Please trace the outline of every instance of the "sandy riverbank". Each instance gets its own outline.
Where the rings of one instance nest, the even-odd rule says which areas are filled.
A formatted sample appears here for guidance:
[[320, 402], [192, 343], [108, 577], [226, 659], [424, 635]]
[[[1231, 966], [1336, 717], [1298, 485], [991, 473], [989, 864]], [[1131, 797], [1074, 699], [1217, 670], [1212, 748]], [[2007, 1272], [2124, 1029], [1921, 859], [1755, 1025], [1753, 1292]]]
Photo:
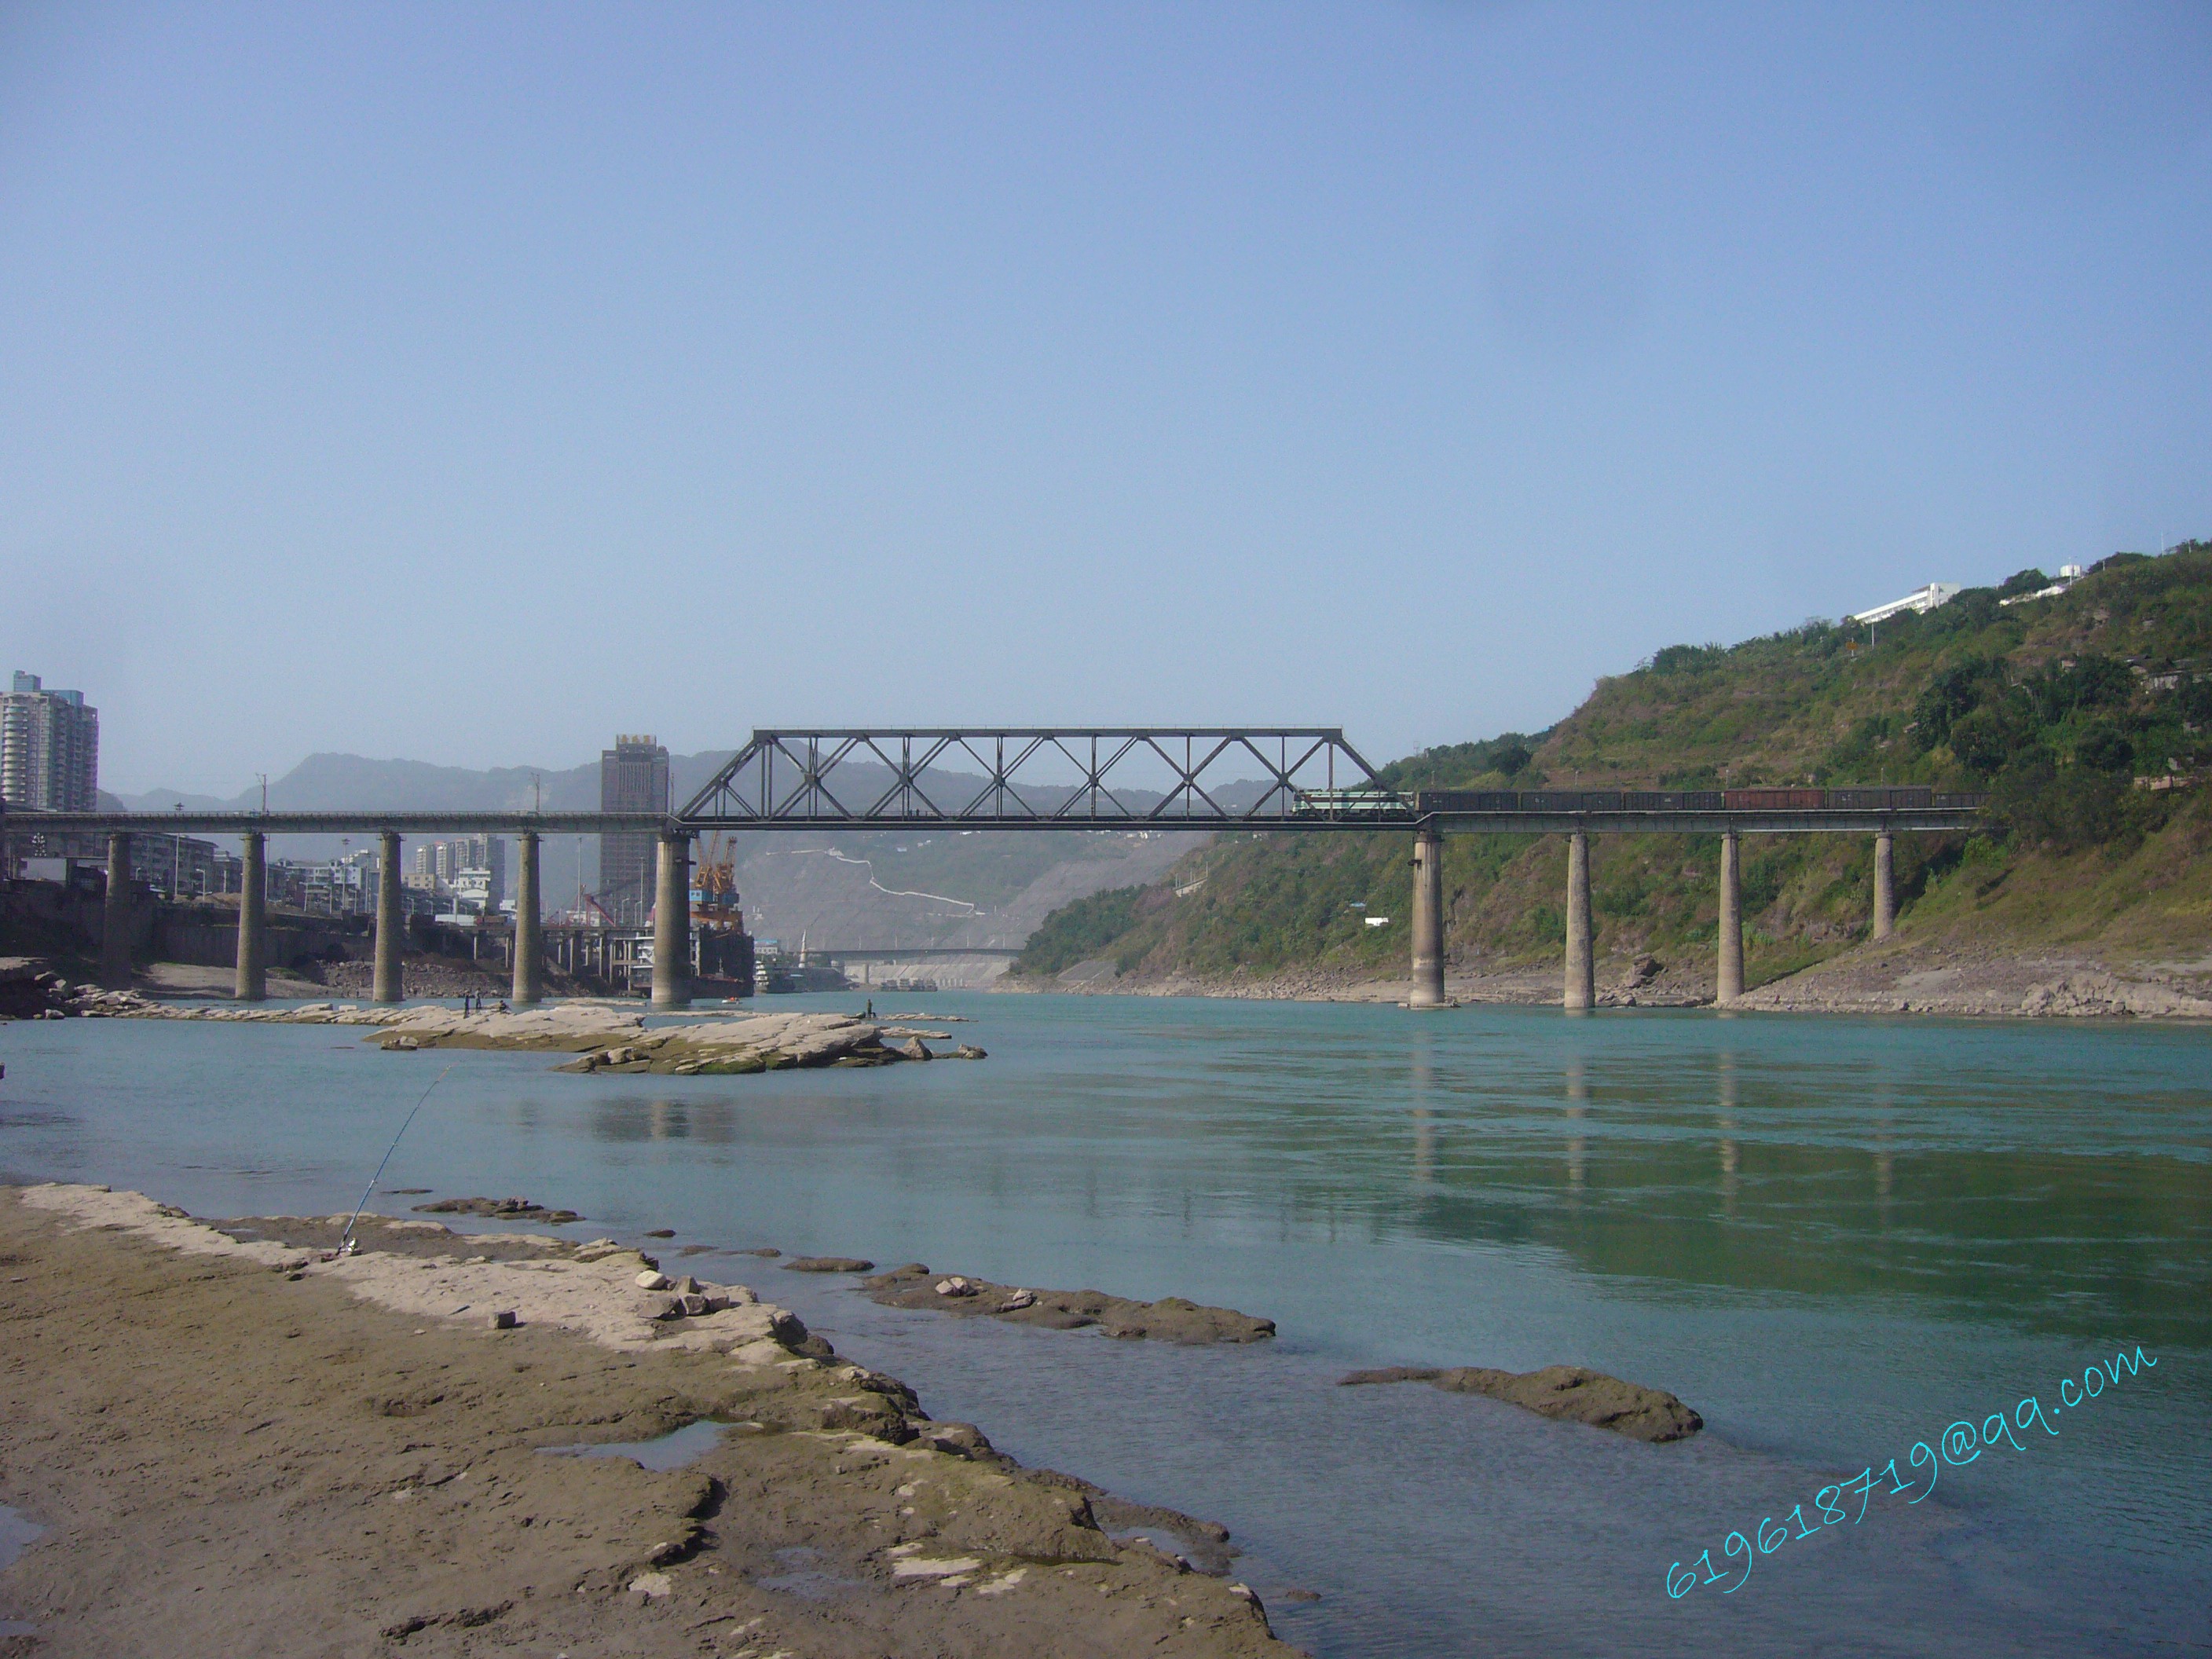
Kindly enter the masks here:
[[[903, 1385], [823, 1354], [795, 1319], [739, 1286], [703, 1285], [684, 1315], [635, 1251], [519, 1235], [460, 1237], [419, 1219], [367, 1224], [359, 1255], [324, 1260], [338, 1231], [330, 1220], [264, 1221], [232, 1237], [136, 1196], [88, 1188], [0, 1188], [0, 1497], [49, 1529], [0, 1580], [0, 1615], [35, 1621], [35, 1637], [0, 1639], [0, 1653], [554, 1654], [877, 1659], [881, 1655], [1257, 1655], [1282, 1651], [1248, 1593], [1104, 1531], [1081, 1483], [1012, 1467], [970, 1425], [932, 1423]], [[703, 1418], [738, 1425], [695, 1463], [658, 1474], [622, 1457], [546, 1456], [544, 1447], [646, 1440]]]

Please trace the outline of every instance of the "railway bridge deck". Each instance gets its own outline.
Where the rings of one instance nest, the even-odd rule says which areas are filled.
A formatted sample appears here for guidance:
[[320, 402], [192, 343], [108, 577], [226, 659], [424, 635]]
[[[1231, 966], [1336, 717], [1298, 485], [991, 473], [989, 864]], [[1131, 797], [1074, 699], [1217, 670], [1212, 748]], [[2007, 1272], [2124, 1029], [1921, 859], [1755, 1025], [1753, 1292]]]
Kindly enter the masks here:
[[1412, 1008], [1446, 1006], [1441, 850], [1445, 834], [1564, 835], [1570, 843], [1564, 1006], [1586, 1009], [1595, 1002], [1588, 841], [1592, 835], [1683, 833], [1719, 836], [1720, 911], [1717, 1001], [1724, 1006], [1743, 993], [1740, 840], [1746, 834], [1870, 835], [1875, 846], [1871, 936], [1886, 939], [1894, 927], [1893, 836], [1971, 826], [1984, 799], [1912, 786], [1765, 787], [1719, 790], [1399, 790], [1388, 785], [1335, 727], [781, 728], [759, 731], [683, 805], [661, 814], [381, 808], [319, 811], [0, 814], [0, 837], [63, 833], [106, 835], [109, 866], [102, 977], [129, 982], [131, 836], [139, 833], [235, 835], [243, 856], [235, 995], [247, 1000], [265, 997], [264, 856], [271, 834], [374, 834], [380, 843], [375, 1000], [399, 1001], [400, 847], [405, 835], [499, 833], [518, 842], [514, 998], [526, 1006], [543, 996], [538, 841], [544, 834], [653, 833], [659, 837], [653, 1001], [662, 1008], [688, 1003], [690, 841], [706, 831], [854, 830], [1409, 832], [1413, 842]]

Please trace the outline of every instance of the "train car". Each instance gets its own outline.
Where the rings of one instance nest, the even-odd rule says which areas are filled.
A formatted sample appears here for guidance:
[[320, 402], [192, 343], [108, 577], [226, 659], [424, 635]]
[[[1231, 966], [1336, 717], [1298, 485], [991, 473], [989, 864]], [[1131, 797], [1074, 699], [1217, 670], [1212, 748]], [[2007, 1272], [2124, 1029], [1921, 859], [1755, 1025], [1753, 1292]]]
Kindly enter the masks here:
[[1751, 787], [1723, 791], [1725, 809], [1731, 811], [1794, 811], [1819, 810], [1826, 805], [1827, 790], [1814, 787]]
[[1725, 790], [1540, 790], [1518, 791], [1420, 790], [1414, 798], [1418, 814], [1674, 812], [1846, 811], [1905, 811], [1930, 808], [1979, 809], [1986, 797], [1979, 793], [1936, 792], [1926, 785], [1832, 787], [1761, 787]]
[[1379, 789], [1325, 789], [1296, 791], [1291, 809], [1292, 817], [1322, 817], [1338, 819], [1363, 817], [1389, 817], [1404, 813], [1413, 804], [1405, 794], [1396, 791]]
[[1417, 793], [1417, 811], [1421, 813], [1512, 812], [1520, 810], [1521, 795], [1515, 791], [1422, 790]]
[[1828, 807], [1838, 810], [1909, 810], [1930, 806], [1934, 791], [1926, 786], [1833, 787], [1826, 792]]
[[1716, 811], [1723, 809], [1723, 796], [1721, 791], [1629, 791], [1623, 793], [1623, 810], [1640, 811]]
[[1520, 791], [1520, 810], [1527, 812], [1565, 813], [1620, 811], [1623, 795], [1621, 791], [1583, 790], [1548, 791]]

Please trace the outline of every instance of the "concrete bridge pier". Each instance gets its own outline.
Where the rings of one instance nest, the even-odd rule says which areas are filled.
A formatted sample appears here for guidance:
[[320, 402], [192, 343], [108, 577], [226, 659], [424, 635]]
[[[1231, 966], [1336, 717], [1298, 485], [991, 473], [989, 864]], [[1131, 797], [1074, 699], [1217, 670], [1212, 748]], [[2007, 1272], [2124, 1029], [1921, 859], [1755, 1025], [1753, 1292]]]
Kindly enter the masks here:
[[544, 975], [540, 884], [540, 836], [535, 832], [526, 832], [517, 837], [517, 886], [511, 1002], [516, 1007], [533, 1006], [542, 1000]]
[[395, 830], [380, 833], [378, 896], [374, 939], [374, 1001], [379, 1004], [397, 1004], [403, 1000], [402, 958], [405, 926], [401, 880], [401, 837]]
[[1733, 830], [1723, 832], [1721, 848], [1718, 929], [1718, 966], [1716, 1006], [1727, 1007], [1740, 1000], [1744, 989], [1744, 974], [1740, 877], [1740, 837]]
[[234, 996], [238, 1000], [257, 1001], [266, 1000], [265, 834], [255, 830], [241, 837], [241, 874]]
[[1595, 1003], [1594, 969], [1594, 932], [1590, 890], [1589, 837], [1587, 832], [1577, 830], [1570, 836], [1565, 979], [1563, 1005], [1569, 1011], [1590, 1009]]
[[100, 969], [101, 984], [110, 988], [128, 989], [131, 981], [131, 836], [127, 832], [110, 832], [107, 842], [106, 886], [104, 902]]
[[1872, 939], [1878, 941], [1888, 939], [1894, 932], [1895, 908], [1893, 877], [1893, 837], [1885, 830], [1876, 835], [1875, 844], [1874, 886], [1872, 922]]
[[1442, 868], [1443, 838], [1433, 828], [1424, 827], [1417, 832], [1414, 846], [1412, 931], [1412, 980], [1407, 1006], [1415, 1009], [1449, 1006], [1445, 988], [1445, 951]]
[[659, 838], [654, 927], [654, 954], [652, 984], [652, 1006], [657, 1009], [687, 1007], [690, 1002], [690, 835], [664, 831]]

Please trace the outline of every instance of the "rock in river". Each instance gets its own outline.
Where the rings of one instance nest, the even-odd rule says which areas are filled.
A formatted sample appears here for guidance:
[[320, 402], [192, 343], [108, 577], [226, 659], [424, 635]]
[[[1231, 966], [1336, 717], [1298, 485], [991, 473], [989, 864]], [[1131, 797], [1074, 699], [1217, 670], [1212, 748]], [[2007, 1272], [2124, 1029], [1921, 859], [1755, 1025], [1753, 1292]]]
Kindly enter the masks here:
[[[572, 1054], [556, 1070], [712, 1077], [817, 1066], [872, 1066], [929, 1057], [918, 1041], [887, 1045], [878, 1025], [837, 1013], [772, 1012], [647, 1026], [641, 1013], [579, 1002], [520, 1012], [469, 1013], [434, 1006], [379, 1012], [374, 1018], [383, 1048], [416, 1050], [440, 1048], [541, 1050]], [[339, 1016], [335, 1023], [352, 1023], [356, 1017]]]
[[1340, 1380], [1344, 1386], [1419, 1381], [1447, 1391], [1480, 1394], [1519, 1406], [1550, 1418], [1578, 1422], [1651, 1443], [1684, 1439], [1702, 1429], [1703, 1419], [1672, 1394], [1576, 1366], [1555, 1365], [1523, 1374], [1475, 1366], [1448, 1369], [1394, 1367], [1352, 1372]]
[[1061, 1330], [1096, 1327], [1107, 1335], [1128, 1340], [1152, 1339], [1188, 1344], [1243, 1343], [1272, 1338], [1276, 1330], [1273, 1321], [1171, 1297], [1148, 1304], [1090, 1290], [1072, 1291], [1034, 1291], [961, 1275], [933, 1275], [921, 1264], [911, 1263], [865, 1280], [863, 1286], [876, 1302], [890, 1307], [929, 1308], [962, 1316], [985, 1315]]
[[546, 1206], [520, 1196], [497, 1200], [481, 1196], [440, 1200], [412, 1206], [418, 1213], [467, 1214], [506, 1220], [520, 1220], [563, 1224], [585, 1218], [574, 1211]]

